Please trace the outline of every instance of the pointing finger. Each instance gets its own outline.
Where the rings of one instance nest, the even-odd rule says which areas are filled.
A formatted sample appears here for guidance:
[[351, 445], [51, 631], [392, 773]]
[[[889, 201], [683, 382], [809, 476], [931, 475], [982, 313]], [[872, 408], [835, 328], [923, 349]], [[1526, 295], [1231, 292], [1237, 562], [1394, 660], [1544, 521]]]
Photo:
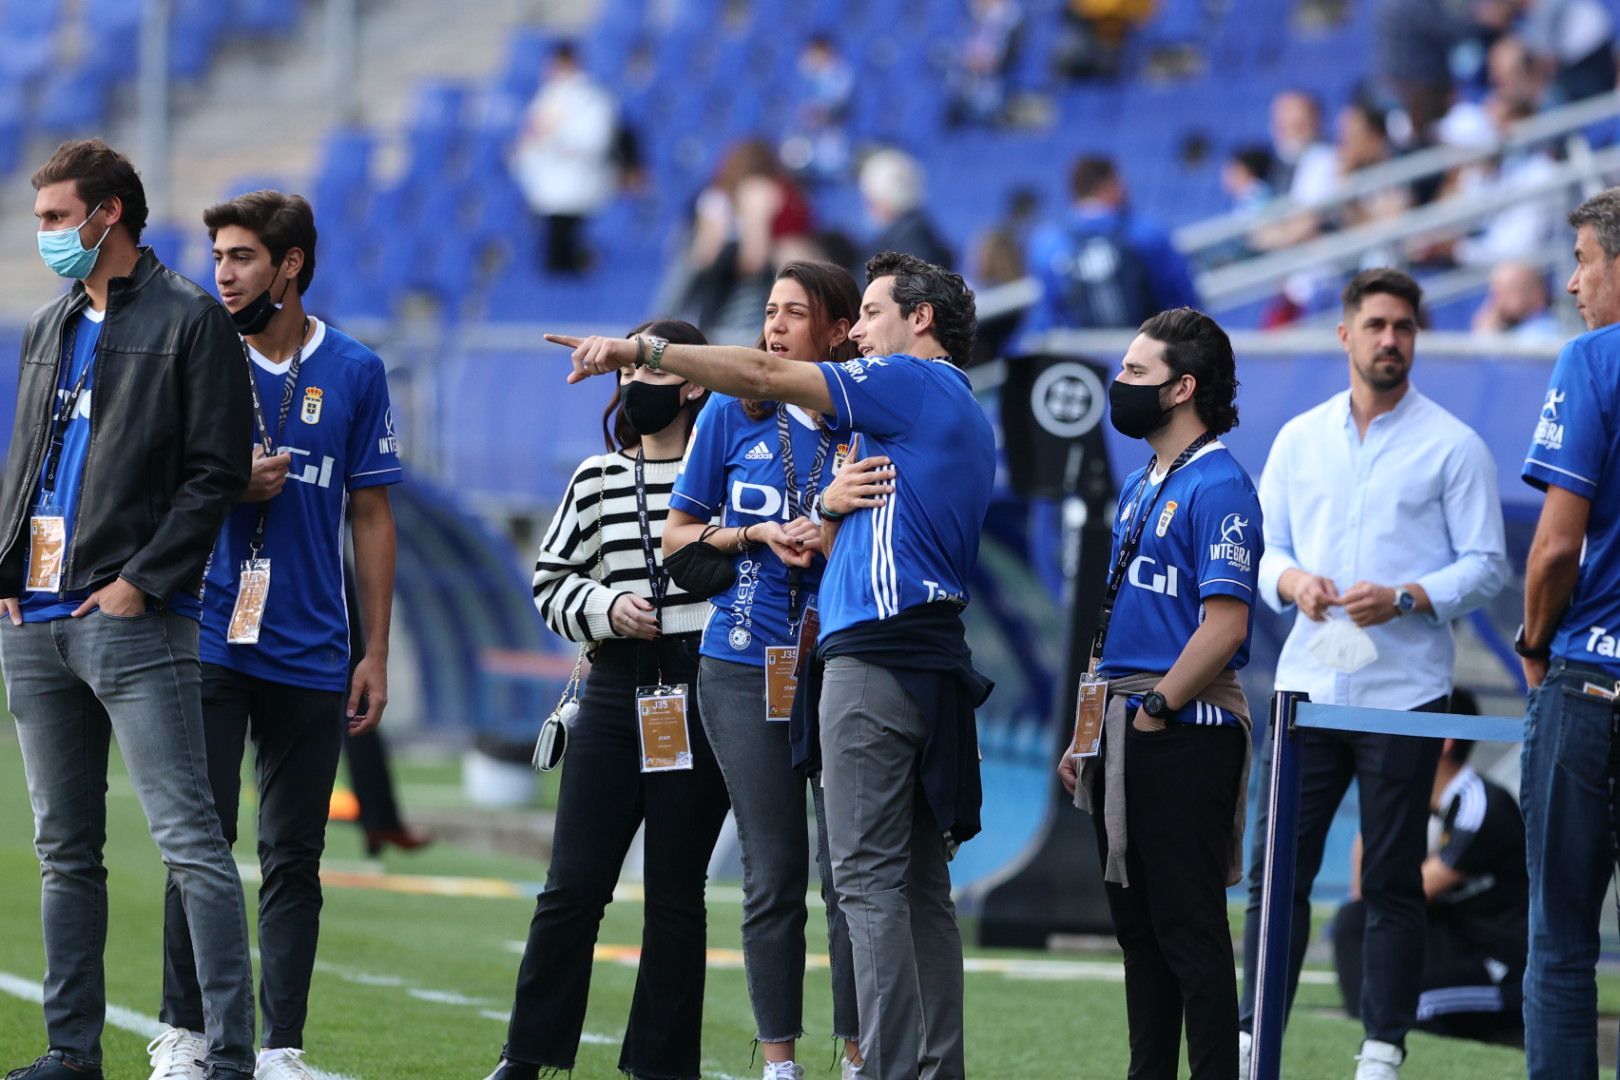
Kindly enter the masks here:
[[583, 339], [571, 336], [547, 333], [543, 338], [548, 342], [570, 348], [575, 348], [581, 344]]

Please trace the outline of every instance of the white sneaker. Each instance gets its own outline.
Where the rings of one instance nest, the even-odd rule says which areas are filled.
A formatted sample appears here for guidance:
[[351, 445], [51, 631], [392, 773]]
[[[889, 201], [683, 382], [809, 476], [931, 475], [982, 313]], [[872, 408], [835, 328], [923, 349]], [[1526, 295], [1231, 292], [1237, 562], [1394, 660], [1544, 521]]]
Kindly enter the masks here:
[[1238, 1037], [1239, 1069], [1238, 1074], [1240, 1080], [1250, 1080], [1251, 1074], [1252, 1050], [1253, 1037], [1251, 1033], [1239, 1030]]
[[1358, 1064], [1354, 1080], [1399, 1080], [1399, 1068], [1403, 1061], [1405, 1054], [1399, 1047], [1379, 1040], [1367, 1039], [1362, 1043], [1361, 1051], [1357, 1056]]
[[860, 1066], [846, 1056], [840, 1057], [841, 1065], [841, 1080], [858, 1080], [858, 1073]]
[[269, 1056], [262, 1056], [254, 1072], [254, 1080], [315, 1080], [315, 1075], [302, 1061], [303, 1049], [282, 1048], [269, 1052]]
[[774, 1062], [766, 1061], [762, 1080], [804, 1080], [804, 1070], [801, 1066], [791, 1061], [783, 1062]]
[[170, 1027], [146, 1046], [152, 1068], [149, 1080], [205, 1080], [205, 1062], [208, 1047], [205, 1037], [185, 1029]]

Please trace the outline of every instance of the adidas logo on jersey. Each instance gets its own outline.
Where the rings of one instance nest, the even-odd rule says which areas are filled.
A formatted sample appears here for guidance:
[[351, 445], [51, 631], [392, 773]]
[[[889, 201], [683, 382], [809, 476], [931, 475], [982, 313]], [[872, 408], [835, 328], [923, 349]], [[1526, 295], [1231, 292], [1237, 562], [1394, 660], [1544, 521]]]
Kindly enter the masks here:
[[745, 460], [755, 461], [756, 460], [772, 460], [774, 456], [770, 448], [764, 441], [760, 441], [751, 449], [745, 455]]

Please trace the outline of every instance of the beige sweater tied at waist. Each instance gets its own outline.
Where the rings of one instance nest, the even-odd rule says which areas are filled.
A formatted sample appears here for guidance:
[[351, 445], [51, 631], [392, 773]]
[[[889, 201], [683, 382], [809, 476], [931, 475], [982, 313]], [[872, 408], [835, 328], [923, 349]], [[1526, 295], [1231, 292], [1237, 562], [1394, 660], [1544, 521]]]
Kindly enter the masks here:
[[[1104, 822], [1108, 848], [1104, 881], [1129, 887], [1126, 870], [1127, 830], [1124, 764], [1126, 745], [1126, 698], [1131, 695], [1146, 695], [1164, 678], [1164, 673], [1142, 673], [1110, 677], [1101, 754], [1084, 759], [1073, 801], [1076, 807], [1095, 814], [1094, 796], [1100, 757], [1105, 779]], [[1245, 753], [1237, 795], [1226, 885], [1236, 885], [1243, 878], [1243, 851], [1248, 783], [1252, 755], [1251, 722], [1247, 699], [1234, 671], [1225, 668], [1196, 699], [1234, 714], [1243, 728]]]

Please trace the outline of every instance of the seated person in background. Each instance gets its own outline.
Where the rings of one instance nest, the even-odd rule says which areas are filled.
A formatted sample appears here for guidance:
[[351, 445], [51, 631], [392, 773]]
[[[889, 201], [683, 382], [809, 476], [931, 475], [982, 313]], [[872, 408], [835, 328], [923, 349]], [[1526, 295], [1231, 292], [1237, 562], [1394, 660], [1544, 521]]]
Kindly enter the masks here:
[[1476, 333], [1506, 334], [1518, 340], [1560, 343], [1565, 337], [1551, 308], [1545, 275], [1523, 261], [1509, 260], [1496, 265], [1490, 274], [1487, 298], [1473, 317], [1472, 330]]
[[947, 118], [951, 124], [971, 123], [992, 125], [1002, 121], [1008, 98], [1007, 78], [1018, 48], [1024, 12], [1016, 0], [975, 0], [972, 4], [972, 23], [955, 65]]
[[[1427, 903], [1426, 945], [1417, 1027], [1438, 1034], [1475, 1038], [1515, 1037], [1522, 1029], [1522, 979], [1526, 962], [1528, 897], [1523, 818], [1511, 792], [1481, 776], [1466, 763], [1474, 743], [1464, 740], [1445, 739], [1433, 786], [1430, 854], [1422, 866]], [[1359, 894], [1361, 840], [1358, 834], [1353, 851], [1351, 899], [1338, 911], [1331, 928], [1337, 975], [1347, 1013], [1356, 1018], [1359, 1010], [1366, 911]]]
[[861, 166], [859, 186], [868, 222], [876, 229], [876, 236], [869, 248], [867, 258], [884, 251], [895, 251], [916, 256], [927, 262], [949, 269], [955, 266], [954, 254], [940, 235], [926, 209], [926, 177], [914, 158], [900, 150], [885, 148], [872, 153]]

